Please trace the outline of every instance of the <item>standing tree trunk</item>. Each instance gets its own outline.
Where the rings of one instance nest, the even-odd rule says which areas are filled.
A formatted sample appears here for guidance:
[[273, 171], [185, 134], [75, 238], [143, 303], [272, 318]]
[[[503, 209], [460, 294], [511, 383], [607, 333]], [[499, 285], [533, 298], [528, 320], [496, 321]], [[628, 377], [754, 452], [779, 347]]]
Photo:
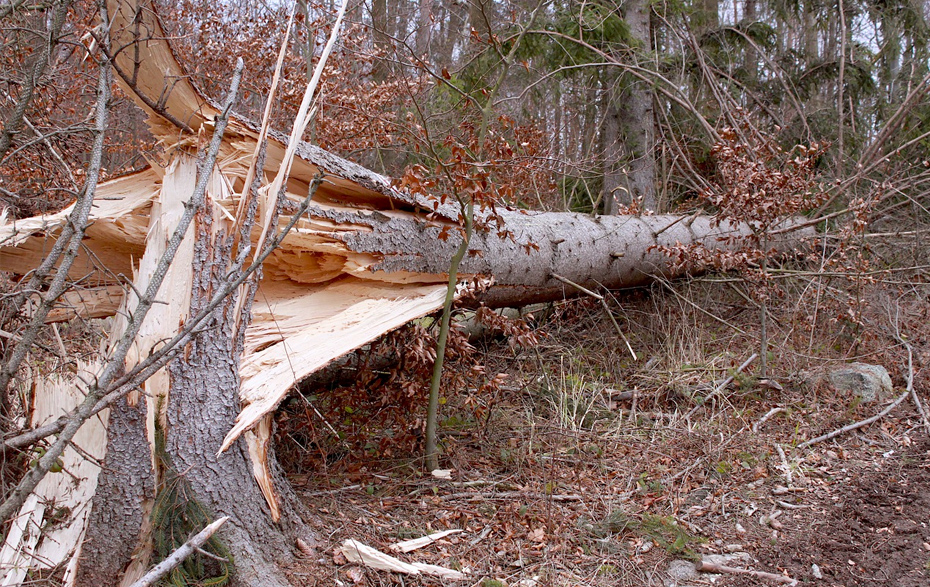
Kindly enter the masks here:
[[373, 76], [376, 81], [382, 81], [387, 78], [391, 70], [390, 64], [393, 57], [391, 47], [388, 17], [388, 7], [387, 0], [373, 0], [371, 13], [374, 48], [380, 54], [376, 60], [373, 70]]
[[[243, 335], [235, 330], [236, 296], [230, 296], [214, 311], [209, 323], [189, 346], [183, 358], [174, 361], [169, 368], [171, 383], [166, 412], [165, 451], [173, 468], [189, 482], [194, 496], [213, 518], [229, 515], [230, 521], [223, 530], [223, 540], [235, 558], [235, 584], [252, 587], [288, 584], [280, 569], [294, 561], [293, 553], [296, 537], [310, 542], [310, 535], [294, 509], [298, 502], [285, 501], [283, 516], [277, 524], [272, 521], [272, 513], [253, 477], [252, 466], [245, 441], [241, 439], [220, 455], [217, 450], [240, 410], [239, 390], [240, 386], [239, 366], [242, 353]], [[210, 213], [200, 216], [194, 253], [191, 314], [195, 315], [224, 284], [231, 264], [232, 237], [221, 230], [214, 235], [210, 225]], [[252, 299], [246, 299], [243, 306], [244, 321], [238, 325], [244, 332], [251, 311]], [[245, 288], [243, 295], [254, 296], [255, 288]]]
[[[609, 98], [603, 131], [604, 159], [605, 168], [603, 189], [604, 214], [616, 214], [620, 206], [639, 202], [644, 210], [657, 210], [655, 183], [656, 175], [654, 110], [653, 93], [646, 83], [624, 75], [619, 81], [621, 85], [618, 96]], [[651, 5], [644, 0], [630, 0], [624, 6], [623, 15], [639, 53], [650, 53], [652, 46], [650, 19]]]
[[419, 58], [428, 55], [432, 36], [433, 8], [433, 0], [419, 0], [418, 13], [418, 25], [415, 38], [415, 50]]

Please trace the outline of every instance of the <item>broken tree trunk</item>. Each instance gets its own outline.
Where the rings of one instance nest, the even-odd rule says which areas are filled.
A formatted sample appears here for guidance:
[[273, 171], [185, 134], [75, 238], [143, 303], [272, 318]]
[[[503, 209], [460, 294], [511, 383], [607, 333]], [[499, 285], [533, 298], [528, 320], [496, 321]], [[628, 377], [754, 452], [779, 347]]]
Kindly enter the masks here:
[[[143, 394], [132, 394], [111, 409], [108, 433], [106, 410], [86, 424], [94, 431], [83, 448], [104, 461], [105, 473], [83, 476], [74, 487], [49, 487], [21, 511], [18, 538], [11, 533], [2, 553], [22, 569], [67, 563], [70, 583], [130, 584], [150, 566], [154, 531], [151, 513], [170, 480], [183, 478], [191, 498], [212, 517], [230, 516], [220, 534], [234, 558], [238, 585], [286, 585], [278, 566], [291, 559], [295, 537], [311, 542], [288, 486], [276, 477], [271, 442], [271, 414], [296, 383], [339, 357], [408, 322], [442, 307], [448, 264], [460, 241], [457, 213], [393, 188], [387, 179], [307, 144], [296, 145], [296, 159], [287, 161], [288, 140], [272, 132], [264, 148], [264, 165], [254, 168], [262, 130], [243, 120], [230, 119], [214, 166], [198, 168], [195, 158], [200, 136], [210, 136], [220, 110], [198, 94], [173, 57], [150, 0], [109, 0], [111, 46], [124, 87], [148, 113], [151, 128], [164, 147], [166, 160], [150, 169], [101, 184], [80, 257], [69, 270], [76, 286], [50, 319], [114, 315], [112, 339], [125, 329], [126, 317], [149, 282], [199, 178], [207, 178], [205, 199], [179, 250], [126, 362], [127, 371], [160, 350], [243, 271], [235, 264], [244, 242], [259, 243], [266, 233], [259, 221], [273, 218], [271, 235], [292, 221], [293, 228], [264, 262], [261, 281], [238, 289], [210, 310], [189, 339], [181, 341], [180, 356], [143, 383]], [[705, 216], [598, 217], [500, 210], [508, 236], [492, 231], [475, 233], [461, 271], [463, 292], [471, 283], [493, 284], [479, 296], [491, 305], [518, 305], [573, 294], [553, 274], [585, 286], [626, 287], [678, 273], [675, 262], [655, 247], [702, 241], [710, 249], [735, 245], [726, 238], [750, 235], [747, 227], [712, 224]], [[23, 276], [36, 266], [67, 220], [67, 212], [0, 225], [0, 268]], [[74, 501], [66, 535], [50, 539], [35, 532], [48, 518], [41, 505], [67, 491]], [[282, 167], [290, 167], [280, 201], [272, 179]], [[75, 404], [72, 400], [42, 415], [49, 420]], [[305, 215], [294, 216], [309, 195], [314, 195]], [[51, 395], [65, 386], [38, 386]], [[125, 512], [118, 520], [106, 513]]]

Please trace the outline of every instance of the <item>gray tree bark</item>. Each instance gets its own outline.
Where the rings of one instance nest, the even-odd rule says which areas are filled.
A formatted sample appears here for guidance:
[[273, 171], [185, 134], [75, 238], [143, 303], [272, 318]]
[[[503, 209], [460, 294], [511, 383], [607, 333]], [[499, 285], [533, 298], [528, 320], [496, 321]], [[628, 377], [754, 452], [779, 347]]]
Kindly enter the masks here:
[[[711, 217], [670, 215], [634, 216], [594, 216], [579, 214], [497, 210], [508, 233], [502, 236], [496, 229], [475, 231], [459, 273], [494, 277], [494, 285], [479, 299], [490, 306], [522, 306], [531, 303], [561, 299], [578, 294], [552, 275], [557, 275], [589, 288], [605, 287], [614, 289], [638, 286], [654, 280], [656, 276], [671, 277], [684, 273], [684, 267], [657, 247], [672, 247], [680, 243], [700, 243], [710, 250], [732, 249], [741, 246], [740, 239], [752, 237], [749, 227], [726, 224], [715, 226]], [[446, 238], [441, 237], [442, 226], [413, 219], [389, 218], [378, 214], [343, 215], [318, 210], [313, 213], [335, 221], [367, 225], [372, 229], [339, 236], [352, 251], [377, 254], [383, 260], [372, 267], [373, 271], [443, 274], [448, 271], [449, 262], [461, 241], [461, 235], [454, 232]], [[811, 228], [769, 241], [771, 249], [784, 253], [798, 249], [801, 238], [814, 235]]]
[[433, 9], [433, 0], [419, 0], [418, 15], [418, 26], [415, 38], [415, 49], [419, 58], [429, 53], [432, 29]]
[[151, 503], [155, 496], [155, 484], [150, 446], [146, 434], [146, 412], [144, 399], [131, 407], [124, 397], [111, 408], [107, 428], [108, 448], [92, 503], [88, 526], [75, 585], [117, 585], [134, 552], [144, 552], [146, 546], [138, 543], [151, 509]]
[[[623, 78], [619, 81], [626, 84], [616, 97], [609, 100], [603, 129], [604, 161], [605, 167], [603, 191], [604, 214], [616, 214], [620, 205], [629, 205], [636, 201], [640, 201], [644, 210], [655, 210], [657, 205], [655, 192], [656, 168], [654, 152], [655, 138], [653, 92], [642, 81]], [[651, 6], [643, 0], [628, 0], [623, 9], [623, 15], [632, 36], [641, 51], [649, 52], [652, 47], [650, 19]]]

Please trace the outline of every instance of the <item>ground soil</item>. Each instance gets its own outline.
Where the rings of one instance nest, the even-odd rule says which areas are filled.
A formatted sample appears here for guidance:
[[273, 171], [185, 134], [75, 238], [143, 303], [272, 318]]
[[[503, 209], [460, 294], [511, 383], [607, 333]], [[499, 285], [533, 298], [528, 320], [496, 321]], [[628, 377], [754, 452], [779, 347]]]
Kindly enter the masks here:
[[[776, 544], [760, 547], [753, 552], [761, 567], [784, 570], [792, 577], [817, 584], [846, 587], [872, 585], [920, 587], [930, 584], [930, 457], [930, 443], [924, 441], [876, 460], [878, 467], [863, 462], [851, 472], [847, 470], [830, 490], [810, 501], [809, 507], [783, 519], [785, 539]], [[812, 569], [817, 564], [823, 578], [817, 582]]]
[[[282, 424], [281, 453], [296, 487], [327, 532], [292, 578], [317, 584], [434, 585], [439, 579], [405, 576], [350, 564], [338, 549], [350, 537], [383, 551], [400, 540], [454, 528], [464, 532], [398, 558], [468, 570], [467, 586], [722, 586], [778, 585], [769, 578], [701, 573], [675, 581], [669, 568], [713, 554], [740, 555], [730, 566], [765, 572], [824, 587], [930, 585], [930, 436], [912, 402], [904, 402], [879, 422], [802, 450], [798, 443], [878, 413], [888, 400], [866, 405], [810, 383], [804, 370], [848, 360], [842, 357], [791, 362], [788, 344], [770, 363], [776, 385], [734, 370], [752, 353], [751, 333], [743, 337], [684, 303], [672, 309], [647, 297], [625, 302], [621, 322], [640, 357], [635, 363], [598, 305], [577, 303], [539, 328], [549, 330], [534, 349], [511, 350], [502, 340], [479, 346], [484, 375], [508, 374], [492, 398], [450, 397], [444, 408], [443, 465], [452, 479], [438, 479], [424, 472], [416, 447], [387, 454], [374, 438], [367, 449], [341, 453], [300, 437], [291, 421]], [[906, 360], [865, 349], [857, 359], [889, 365], [898, 393], [907, 381]], [[701, 298], [690, 291], [688, 297], [731, 321], [743, 311], [722, 296]], [[926, 398], [927, 382], [918, 364], [913, 374], [918, 396]], [[717, 395], [706, 384], [734, 374], [734, 381]], [[475, 402], [487, 408], [474, 417]], [[763, 420], [773, 408], [783, 411]]]

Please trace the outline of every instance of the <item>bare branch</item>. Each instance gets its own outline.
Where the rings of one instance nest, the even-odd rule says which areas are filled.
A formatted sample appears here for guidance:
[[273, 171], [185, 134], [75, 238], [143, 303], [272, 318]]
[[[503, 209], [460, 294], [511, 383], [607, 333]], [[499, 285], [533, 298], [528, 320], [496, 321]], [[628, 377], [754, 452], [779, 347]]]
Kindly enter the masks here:
[[230, 518], [226, 515], [210, 524], [182, 545], [160, 563], [154, 567], [140, 579], [132, 584], [131, 587], [150, 587], [156, 583], [194, 553], [199, 551], [201, 547]]
[[[26, 111], [31, 103], [34, 96], [36, 87], [45, 71], [48, 63], [51, 50], [57, 45], [60, 33], [72, 0], [60, 0], [56, 3], [49, 26], [47, 42], [42, 42], [42, 48], [31, 65], [27, 67], [27, 77], [23, 83], [19, 99], [9, 119], [5, 121], [2, 132], [0, 132], [0, 159], [3, 159], [6, 153], [12, 145], [14, 137], [19, 133]], [[14, 10], [11, 5], [10, 10]]]

